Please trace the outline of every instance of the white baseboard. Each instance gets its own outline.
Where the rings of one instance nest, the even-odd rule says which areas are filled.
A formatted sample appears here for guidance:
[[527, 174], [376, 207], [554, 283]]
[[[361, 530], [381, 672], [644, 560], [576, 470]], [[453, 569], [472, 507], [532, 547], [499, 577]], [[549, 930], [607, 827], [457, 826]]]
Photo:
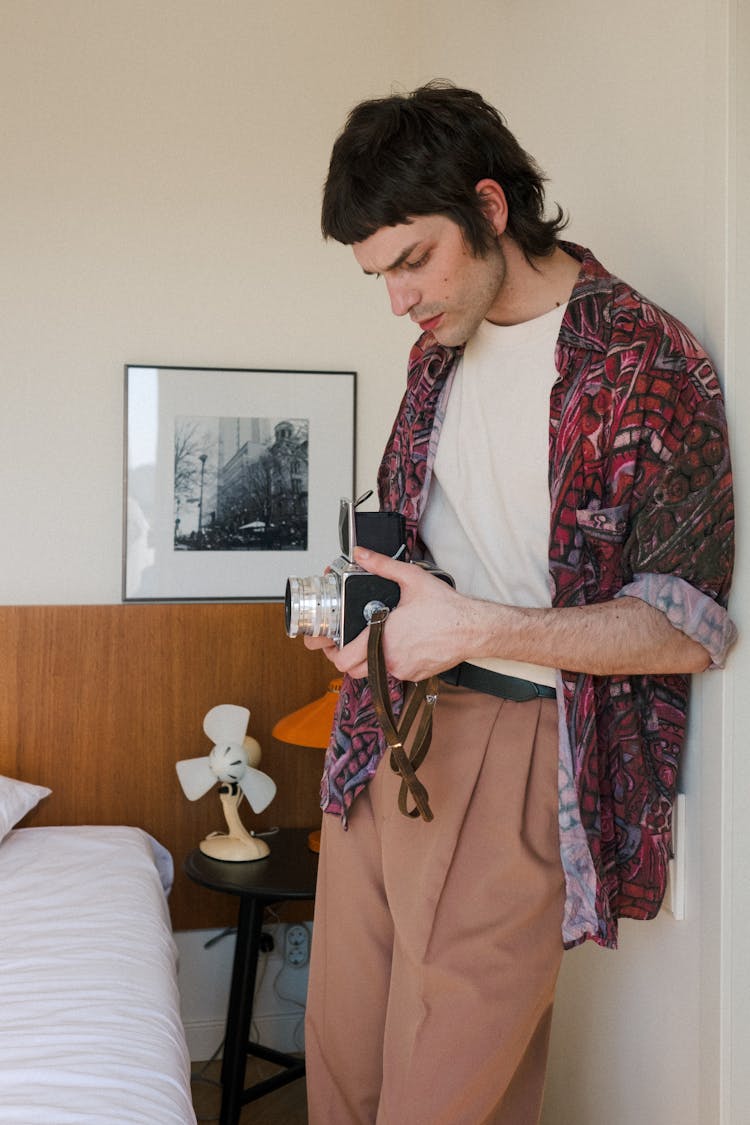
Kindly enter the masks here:
[[[304, 1018], [302, 1014], [278, 1013], [254, 1019], [251, 1031], [251, 1038], [270, 1048], [287, 1053], [304, 1052]], [[214, 1057], [222, 1058], [220, 1047], [223, 1041], [225, 1027], [223, 1022], [213, 1021], [196, 1021], [184, 1024], [190, 1058], [194, 1062], [205, 1061]]]
[[223, 1021], [197, 1021], [184, 1024], [188, 1048], [191, 1061], [196, 1062], [206, 1061], [214, 1057], [215, 1052], [219, 1051], [216, 1057], [221, 1058], [220, 1046], [223, 1040], [225, 1025]]

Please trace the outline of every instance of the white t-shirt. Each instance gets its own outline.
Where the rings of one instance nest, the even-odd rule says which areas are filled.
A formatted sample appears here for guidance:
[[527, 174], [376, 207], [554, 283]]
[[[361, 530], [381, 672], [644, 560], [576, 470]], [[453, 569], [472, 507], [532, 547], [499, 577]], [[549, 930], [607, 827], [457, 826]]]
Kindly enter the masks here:
[[[562, 306], [542, 316], [517, 325], [497, 326], [485, 320], [468, 343], [455, 375], [440, 436], [427, 503], [419, 531], [435, 562], [452, 575], [459, 592], [486, 600], [527, 607], [549, 607], [551, 603], [548, 574], [550, 507], [548, 479], [549, 396], [557, 375], [553, 357], [566, 306]], [[473, 661], [484, 667], [554, 686], [555, 669], [494, 658]]]

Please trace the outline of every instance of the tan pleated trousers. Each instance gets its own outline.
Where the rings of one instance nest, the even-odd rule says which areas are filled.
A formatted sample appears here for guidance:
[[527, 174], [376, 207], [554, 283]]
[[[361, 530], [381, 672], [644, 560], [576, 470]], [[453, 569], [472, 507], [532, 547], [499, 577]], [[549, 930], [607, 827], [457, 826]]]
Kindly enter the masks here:
[[443, 684], [436, 707], [432, 746], [418, 774], [428, 789], [435, 818], [431, 823], [404, 817], [397, 808], [399, 780], [385, 758], [367, 790], [354, 802], [347, 832], [336, 817], [324, 816], [306, 1020], [309, 1125], [536, 1125], [540, 1113], [554, 991], [562, 954], [563, 877], [559, 855], [557, 808], [557, 713], [554, 699], [515, 703]]

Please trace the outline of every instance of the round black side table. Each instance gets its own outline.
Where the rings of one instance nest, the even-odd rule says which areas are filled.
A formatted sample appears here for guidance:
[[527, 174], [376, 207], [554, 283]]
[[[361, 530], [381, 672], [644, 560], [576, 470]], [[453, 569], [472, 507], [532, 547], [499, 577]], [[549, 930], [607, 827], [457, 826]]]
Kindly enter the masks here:
[[[221, 1077], [222, 1087], [220, 1125], [237, 1125], [242, 1106], [305, 1075], [305, 1060], [249, 1041], [258, 958], [265, 906], [287, 900], [314, 900], [319, 857], [307, 847], [308, 829], [281, 829], [278, 833], [269, 837], [270, 855], [260, 860], [245, 862], [228, 862], [207, 857], [197, 847], [185, 859], [185, 872], [195, 882], [218, 892], [237, 895], [239, 899], [237, 935], [232, 973]], [[244, 1088], [245, 1062], [248, 1054], [270, 1061], [284, 1068], [278, 1073], [249, 1087]]]

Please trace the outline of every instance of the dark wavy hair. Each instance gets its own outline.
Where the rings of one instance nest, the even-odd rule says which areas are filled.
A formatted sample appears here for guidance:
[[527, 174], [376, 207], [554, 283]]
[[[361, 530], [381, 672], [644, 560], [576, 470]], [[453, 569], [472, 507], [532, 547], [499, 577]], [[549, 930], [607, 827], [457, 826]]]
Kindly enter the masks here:
[[334, 145], [323, 196], [322, 235], [348, 245], [363, 241], [382, 227], [400, 224], [417, 215], [444, 214], [459, 224], [468, 246], [476, 256], [483, 256], [495, 239], [495, 232], [484, 213], [475, 185], [485, 177], [499, 182], [505, 193], [509, 210], [507, 232], [529, 259], [550, 254], [567, 220], [558, 204], [555, 218], [545, 219], [544, 175], [508, 129], [501, 114], [476, 92], [436, 80], [408, 93], [364, 101], [353, 109]]

